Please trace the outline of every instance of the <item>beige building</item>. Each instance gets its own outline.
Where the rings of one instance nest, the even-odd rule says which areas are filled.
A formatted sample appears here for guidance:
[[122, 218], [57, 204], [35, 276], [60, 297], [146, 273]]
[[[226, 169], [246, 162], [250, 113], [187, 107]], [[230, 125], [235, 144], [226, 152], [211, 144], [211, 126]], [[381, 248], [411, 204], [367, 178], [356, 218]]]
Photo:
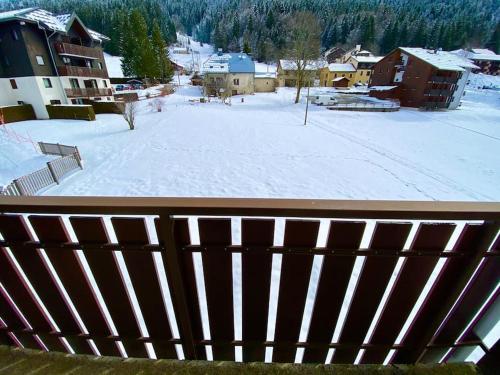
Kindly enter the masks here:
[[[297, 63], [292, 60], [279, 60], [277, 68], [277, 82], [279, 87], [296, 87], [297, 83]], [[318, 61], [307, 63], [305, 69], [309, 74], [311, 86], [312, 85], [317, 76], [321, 65]]]
[[339, 63], [332, 63], [325, 67], [320, 70], [320, 86], [327, 87], [346, 87], [346, 84], [345, 80], [341, 80], [338, 78], [345, 78], [349, 80], [347, 87], [351, 87], [355, 82], [356, 70], [352, 64], [347, 63], [343, 64]]
[[372, 55], [368, 56], [360, 55], [356, 55], [350, 57], [347, 61], [347, 63], [352, 64], [356, 70], [356, 73], [354, 77], [354, 83], [361, 84], [368, 84], [370, 80], [373, 70], [374, 65], [378, 62], [384, 57], [380, 56], [374, 56]]
[[255, 90], [255, 65], [249, 56], [243, 53], [223, 53], [219, 51], [208, 59], [203, 65], [202, 73], [204, 77], [203, 81], [205, 95], [213, 96], [224, 93], [232, 95], [254, 94]]
[[274, 92], [276, 88], [276, 74], [274, 73], [260, 73], [256, 72], [255, 75], [254, 81], [255, 85], [255, 92]]

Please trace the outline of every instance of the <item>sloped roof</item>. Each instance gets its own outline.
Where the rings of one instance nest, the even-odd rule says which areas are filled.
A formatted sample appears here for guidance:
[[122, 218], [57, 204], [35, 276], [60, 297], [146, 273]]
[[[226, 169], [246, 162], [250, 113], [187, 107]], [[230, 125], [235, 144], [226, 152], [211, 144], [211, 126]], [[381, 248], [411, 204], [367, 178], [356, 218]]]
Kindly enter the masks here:
[[348, 63], [344, 64], [338, 63], [333, 63], [328, 65], [328, 70], [331, 72], [355, 72], [356, 70], [352, 64]]
[[399, 47], [402, 51], [414, 56], [428, 63], [436, 68], [440, 70], [464, 71], [464, 68], [476, 68], [478, 67], [465, 58], [456, 55], [450, 52], [437, 50], [430, 50], [421, 48], [411, 47]]
[[354, 55], [350, 57], [354, 59], [361, 63], [376, 63], [383, 59], [383, 56], [372, 56], [374, 55], [368, 56], [364, 56]]
[[205, 73], [255, 73], [255, 65], [251, 58], [244, 53], [225, 53], [223, 54], [215, 54], [210, 57], [203, 65], [202, 70]]
[[92, 38], [97, 41], [101, 42], [105, 40], [109, 40], [109, 38], [93, 30], [86, 28], [82, 21], [78, 18], [76, 14], [66, 14], [56, 15], [46, 10], [39, 8], [26, 8], [22, 9], [4, 12], [0, 13], [0, 22], [4, 22], [14, 20], [21, 20], [27, 22], [31, 22], [40, 24], [49, 30], [63, 33], [67, 33], [74, 19], [78, 19]]
[[473, 49], [469, 51], [462, 49], [451, 51], [451, 53], [471, 60], [482, 61], [500, 61], [500, 55], [495, 54], [493, 51], [486, 49]]
[[344, 80], [349, 80], [348, 78], [344, 77], [338, 77], [336, 78], [335, 78], [331, 81], [336, 82]]
[[[281, 59], [279, 62], [282, 69], [285, 70], [297, 70], [297, 65], [296, 61], [292, 60]], [[305, 70], [317, 70], [323, 64], [316, 62], [310, 62], [312, 63], [307, 63]], [[303, 60], [302, 62], [301, 60], [300, 64], [304, 64]]]

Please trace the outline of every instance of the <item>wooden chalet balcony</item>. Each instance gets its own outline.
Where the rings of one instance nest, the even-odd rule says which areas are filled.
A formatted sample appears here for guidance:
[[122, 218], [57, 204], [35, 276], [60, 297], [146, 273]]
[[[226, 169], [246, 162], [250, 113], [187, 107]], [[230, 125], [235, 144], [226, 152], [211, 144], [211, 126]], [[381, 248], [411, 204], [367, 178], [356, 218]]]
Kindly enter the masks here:
[[102, 49], [97, 47], [88, 47], [75, 44], [60, 42], [55, 42], [54, 46], [58, 54], [63, 55], [69, 55], [73, 56], [84, 57], [94, 59], [99, 59], [103, 58]]
[[67, 65], [57, 67], [59, 75], [64, 76], [90, 77], [104, 78], [108, 78], [107, 70], [103, 69], [99, 69], [84, 67], [73, 66]]
[[425, 91], [425, 95], [430, 96], [450, 96], [452, 95], [454, 91], [453, 90], [445, 89], [430, 89]]
[[69, 97], [91, 97], [108, 96], [112, 96], [113, 94], [111, 89], [109, 88], [67, 88], [66, 90], [65, 88], [66, 95]]
[[458, 79], [453, 77], [452, 77], [433, 76], [432, 76], [429, 81], [429, 82], [438, 83], [448, 83], [452, 84], [457, 82]]
[[[241, 347], [243, 362], [264, 362], [266, 348], [273, 348], [273, 362], [294, 363], [297, 348], [303, 349], [303, 363], [324, 363], [330, 349], [335, 349], [331, 364], [353, 364], [362, 348], [361, 364], [382, 364], [391, 351], [390, 364], [428, 363], [445, 362], [464, 351], [482, 347], [491, 361], [498, 354], [495, 349], [489, 349], [476, 333], [486, 316], [493, 316], [495, 288], [498, 282], [500, 202], [437, 202], [276, 199], [123, 197], [6, 197], [0, 197], [0, 251], [0, 265], [1, 297], [8, 296], [16, 303], [19, 314], [9, 302], [0, 304], [10, 318], [0, 328], [0, 337], [6, 345], [61, 352], [68, 351], [58, 338], [65, 337], [77, 355], [93, 353], [87, 341], [92, 339], [101, 355], [121, 357], [115, 342], [122, 341], [129, 358], [147, 358], [146, 343], [153, 348], [158, 359], [179, 359], [174, 345], [181, 345], [186, 360], [206, 359], [205, 345], [212, 345], [214, 361], [235, 361], [235, 347]], [[307, 337], [299, 338], [316, 255], [323, 257]], [[276, 298], [275, 336], [267, 341], [268, 316], [274, 256], [282, 257], [279, 271], [279, 294]], [[121, 253], [138, 301], [137, 310], [141, 312], [150, 335], [143, 337], [139, 329], [115, 253]], [[341, 334], [335, 341], [331, 341], [353, 273], [359, 274]], [[234, 315], [233, 278], [240, 281], [242, 334], [239, 340], [234, 339]], [[57, 313], [58, 332], [46, 323], [43, 313], [24, 286], [24, 279], [30, 280], [46, 310]], [[56, 291], [55, 276], [57, 276], [89, 332], [79, 330], [73, 314]], [[210, 325], [210, 340], [203, 336], [198, 295], [206, 296], [206, 312]], [[387, 288], [391, 288], [369, 342], [363, 341]], [[114, 336], [107, 327], [101, 306], [107, 306], [119, 334]], [[173, 309], [166, 311], [161, 280], [167, 280]], [[201, 256], [204, 283], [199, 284], [193, 254]], [[87, 282], [91, 274], [102, 295], [102, 302], [94, 298], [94, 286]], [[412, 322], [401, 341], [394, 344], [405, 323], [411, 316]], [[44, 322], [27, 328], [15, 319], [20, 314], [29, 322]], [[275, 228], [284, 224], [283, 241], [275, 241]], [[231, 241], [234, 226], [241, 230], [241, 242]], [[174, 319], [180, 336], [173, 336], [168, 323]], [[361, 271], [355, 269], [357, 256], [365, 257]], [[390, 283], [398, 263], [401, 267], [397, 279]], [[432, 276], [439, 262], [441, 268], [437, 279]], [[232, 260], [236, 253], [241, 261], [237, 268]], [[366, 246], [362, 240], [368, 233], [371, 238]], [[375, 219], [372, 232], [365, 228]], [[329, 235], [324, 241], [319, 240], [322, 232]], [[81, 267], [81, 259], [86, 259], [88, 267]], [[53, 264], [49, 271], [46, 258]], [[158, 241], [149, 240], [154, 233]], [[423, 292], [426, 298], [418, 303]]]

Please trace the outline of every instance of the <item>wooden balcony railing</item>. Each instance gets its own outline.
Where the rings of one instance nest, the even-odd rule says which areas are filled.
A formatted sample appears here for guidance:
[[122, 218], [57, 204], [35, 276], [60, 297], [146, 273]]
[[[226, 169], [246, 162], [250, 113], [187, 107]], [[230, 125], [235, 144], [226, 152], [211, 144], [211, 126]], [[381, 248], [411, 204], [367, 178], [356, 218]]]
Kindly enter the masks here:
[[452, 84], [457, 83], [458, 79], [459, 78], [453, 77], [448, 77], [436, 76], [432, 76], [429, 81], [429, 83], [448, 83]]
[[109, 88], [67, 88], [66, 90], [65, 88], [66, 95], [69, 97], [84, 97], [86, 98], [91, 97], [108, 96], [112, 96], [113, 94], [112, 90]]
[[105, 78], [109, 78], [108, 74], [106, 69], [99, 69], [84, 67], [73, 66], [67, 65], [57, 67], [59, 75], [64, 76], [88, 77]]
[[[476, 332], [495, 305], [499, 255], [500, 203], [357, 201], [205, 198], [47, 197], [0, 197], [0, 299], [3, 323], [0, 329], [6, 343], [31, 348], [94, 354], [89, 339], [101, 355], [120, 356], [119, 341], [129, 357], [147, 357], [146, 344], [153, 348], [157, 358], [178, 358], [174, 345], [182, 345], [185, 359], [206, 359], [206, 346], [211, 345], [214, 360], [233, 361], [238, 348], [244, 362], [264, 361], [266, 348], [273, 348], [273, 362], [294, 362], [297, 349], [303, 350], [303, 362], [324, 363], [330, 350], [335, 349], [331, 363], [353, 363], [363, 349], [359, 363], [381, 364], [389, 354], [388, 363], [444, 362], [463, 350], [483, 349], [487, 356], [494, 356]], [[316, 292], [309, 316], [308, 335], [299, 340], [310, 283]], [[331, 342], [346, 294], [351, 295], [340, 335]], [[275, 304], [274, 336], [267, 340], [269, 303]], [[235, 302], [240, 312], [241, 337], [235, 339]], [[142, 314], [149, 335], [142, 335], [136, 317], [136, 310]], [[116, 326], [116, 334], [110, 331], [103, 305]], [[411, 323], [400, 341], [395, 340], [411, 316]], [[202, 334], [206, 318], [209, 322], [210, 340]], [[55, 331], [47, 322], [49, 314], [60, 329]], [[134, 307], [129, 299], [132, 287], [138, 302]], [[275, 297], [270, 293], [272, 282], [280, 288]], [[39, 300], [25, 287], [28, 279]], [[350, 280], [356, 277], [355, 287], [346, 293]], [[77, 323], [76, 312], [85, 324], [86, 331]], [[367, 343], [365, 338], [370, 326], [375, 327]], [[281, 266], [275, 269], [273, 258], [279, 258]], [[170, 299], [172, 309], [166, 308], [165, 298]], [[124, 281], [123, 272], [127, 272], [130, 283]], [[238, 239], [231, 237], [234, 231], [241, 234]], [[233, 276], [239, 288], [233, 291]], [[97, 287], [103, 299], [95, 298]], [[205, 307], [202, 319], [200, 297]], [[75, 313], [69, 306], [68, 299], [73, 302]]]
[[61, 42], [55, 42], [54, 46], [58, 54], [64, 55], [68, 55], [81, 57], [85, 57], [93, 59], [103, 59], [103, 54], [102, 49], [98, 47], [89, 47], [73, 44]]

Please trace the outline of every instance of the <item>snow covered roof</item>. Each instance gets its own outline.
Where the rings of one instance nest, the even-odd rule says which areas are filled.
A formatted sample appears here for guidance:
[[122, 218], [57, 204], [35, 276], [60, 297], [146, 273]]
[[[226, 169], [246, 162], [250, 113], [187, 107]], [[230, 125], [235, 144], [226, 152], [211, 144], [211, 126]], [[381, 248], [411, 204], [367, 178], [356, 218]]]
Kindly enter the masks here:
[[452, 51], [450, 52], [454, 54], [471, 60], [482, 61], [500, 61], [500, 55], [495, 54], [493, 51], [486, 49], [472, 49], [469, 51], [462, 49], [458, 50]]
[[336, 82], [344, 80], [349, 80], [348, 78], [344, 77], [338, 77], [336, 78], [335, 78], [331, 81]]
[[368, 89], [375, 91], [388, 91], [396, 88], [399, 86], [372, 86]]
[[[297, 65], [296, 61], [292, 60], [281, 59], [279, 62], [280, 65], [283, 70], [297, 70]], [[317, 70], [322, 64], [321, 62], [315, 61], [316, 62], [311, 62], [306, 64], [305, 70]], [[302, 65], [305, 63], [302, 61], [300, 61], [300, 64]]]
[[430, 50], [421, 48], [411, 47], [399, 47], [402, 51], [414, 56], [426, 62], [440, 70], [464, 71], [464, 68], [469, 68], [473, 69], [478, 67], [468, 60], [462, 57], [456, 55], [450, 52], [437, 50]]
[[202, 71], [204, 73], [255, 73], [255, 65], [251, 58], [247, 55], [243, 53], [225, 53], [223, 54], [214, 54], [203, 64]]
[[255, 77], [256, 79], [263, 78], [276, 78], [276, 72], [255, 72]]
[[328, 70], [331, 72], [355, 72], [356, 70], [352, 64], [348, 63], [344, 64], [337, 63], [333, 63], [328, 65]]
[[94, 40], [101, 42], [105, 40], [109, 40], [109, 38], [97, 32], [87, 28], [75, 14], [66, 14], [56, 15], [46, 10], [39, 8], [26, 8], [22, 9], [4, 12], [0, 13], [0, 22], [4, 22], [14, 20], [18, 20], [40, 24], [49, 30], [66, 34], [75, 18], [78, 18], [79, 21]]
[[376, 63], [383, 59], [383, 56], [376, 56], [370, 55], [372, 56], [366, 56], [354, 55], [351, 57], [361, 63]]

